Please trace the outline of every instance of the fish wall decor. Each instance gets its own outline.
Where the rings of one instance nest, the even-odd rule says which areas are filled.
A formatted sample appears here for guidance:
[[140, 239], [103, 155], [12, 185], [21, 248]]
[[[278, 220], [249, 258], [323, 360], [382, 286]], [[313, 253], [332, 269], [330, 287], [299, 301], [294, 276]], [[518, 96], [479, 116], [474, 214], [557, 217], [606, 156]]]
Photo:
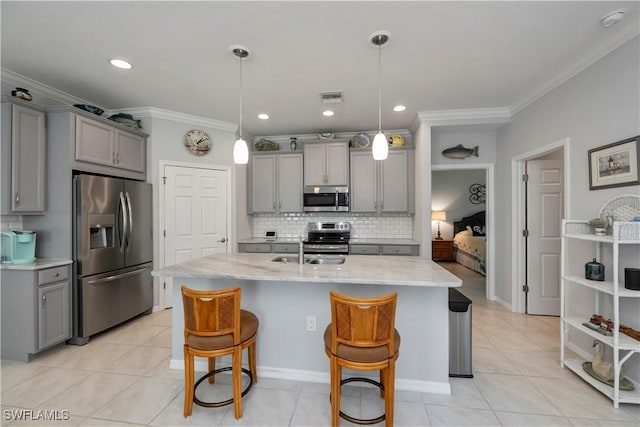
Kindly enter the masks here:
[[474, 156], [478, 157], [478, 145], [473, 148], [466, 148], [459, 144], [457, 146], [445, 149], [442, 153], [442, 155], [448, 158], [457, 159], [464, 159], [469, 157]]

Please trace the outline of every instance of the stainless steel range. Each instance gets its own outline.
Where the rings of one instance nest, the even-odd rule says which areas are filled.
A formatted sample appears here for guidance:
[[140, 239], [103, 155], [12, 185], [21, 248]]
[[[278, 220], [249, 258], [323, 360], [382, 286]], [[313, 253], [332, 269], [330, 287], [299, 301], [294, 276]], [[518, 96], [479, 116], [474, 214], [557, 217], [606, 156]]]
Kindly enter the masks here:
[[350, 222], [309, 222], [307, 227], [308, 235], [307, 240], [304, 241], [304, 254], [349, 254], [349, 243], [351, 228]]

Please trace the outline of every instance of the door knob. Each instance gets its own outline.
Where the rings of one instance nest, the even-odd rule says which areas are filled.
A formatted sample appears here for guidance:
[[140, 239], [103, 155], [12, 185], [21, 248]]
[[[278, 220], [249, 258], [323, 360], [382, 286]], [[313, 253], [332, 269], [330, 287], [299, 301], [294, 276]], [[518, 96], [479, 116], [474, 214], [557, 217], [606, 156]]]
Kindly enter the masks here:
[[226, 238], [223, 238], [216, 241], [219, 243], [224, 243], [226, 242]]

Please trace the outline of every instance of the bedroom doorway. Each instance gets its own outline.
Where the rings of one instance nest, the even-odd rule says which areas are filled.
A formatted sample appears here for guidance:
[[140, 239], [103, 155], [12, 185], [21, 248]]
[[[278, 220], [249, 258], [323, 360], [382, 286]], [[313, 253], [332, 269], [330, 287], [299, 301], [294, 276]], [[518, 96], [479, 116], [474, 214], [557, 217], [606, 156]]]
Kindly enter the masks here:
[[[432, 165], [432, 210], [444, 210], [446, 214], [446, 220], [440, 222], [441, 232], [443, 239], [454, 240], [453, 223], [483, 211], [485, 218], [484, 227], [486, 235], [484, 250], [484, 266], [479, 267], [479, 263], [473, 260], [460, 260], [461, 264], [450, 264], [442, 266], [457, 275], [467, 275], [476, 277], [473, 293], [481, 291], [487, 300], [495, 301], [495, 270], [494, 239], [491, 233], [495, 230], [494, 221], [494, 164], [479, 164], [451, 165]], [[477, 186], [480, 182], [468, 182], [460, 183], [455, 191], [444, 197], [437, 197], [437, 177], [434, 181], [435, 174], [446, 171], [465, 172], [456, 174], [459, 178], [463, 175], [476, 176], [483, 178], [484, 188]], [[473, 271], [481, 269], [485, 272], [483, 281], [481, 275]], [[479, 202], [478, 197], [484, 197], [484, 203]], [[466, 201], [466, 208], [457, 208], [454, 206], [464, 206]], [[484, 282], [484, 289], [480, 291], [480, 285]], [[435, 238], [435, 228], [432, 234]], [[453, 210], [446, 210], [453, 206]], [[484, 195], [480, 194], [484, 189]]]

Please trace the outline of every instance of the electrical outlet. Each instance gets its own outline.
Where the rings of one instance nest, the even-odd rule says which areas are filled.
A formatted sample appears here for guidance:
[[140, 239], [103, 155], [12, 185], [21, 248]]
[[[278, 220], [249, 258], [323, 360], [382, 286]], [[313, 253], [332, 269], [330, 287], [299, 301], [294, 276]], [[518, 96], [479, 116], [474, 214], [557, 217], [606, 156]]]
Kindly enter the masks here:
[[316, 330], [316, 316], [307, 316], [306, 320], [307, 330], [308, 331], [315, 332]]

